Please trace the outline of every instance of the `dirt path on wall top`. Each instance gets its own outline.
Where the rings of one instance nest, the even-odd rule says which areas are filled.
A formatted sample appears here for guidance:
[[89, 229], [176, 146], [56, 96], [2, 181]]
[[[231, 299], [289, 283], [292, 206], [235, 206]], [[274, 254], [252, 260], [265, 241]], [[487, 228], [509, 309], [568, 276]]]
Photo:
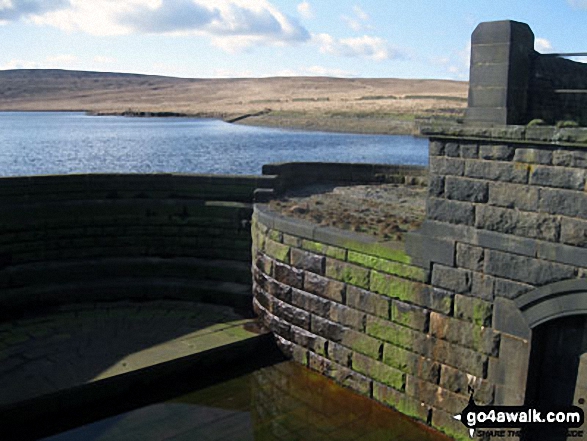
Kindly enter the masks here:
[[418, 228], [424, 220], [426, 187], [414, 185], [383, 184], [379, 185], [333, 186], [313, 186], [290, 192], [280, 198], [270, 202], [270, 208], [283, 215], [310, 221], [322, 226], [331, 226], [351, 231], [372, 235], [384, 240], [402, 240], [404, 233]]

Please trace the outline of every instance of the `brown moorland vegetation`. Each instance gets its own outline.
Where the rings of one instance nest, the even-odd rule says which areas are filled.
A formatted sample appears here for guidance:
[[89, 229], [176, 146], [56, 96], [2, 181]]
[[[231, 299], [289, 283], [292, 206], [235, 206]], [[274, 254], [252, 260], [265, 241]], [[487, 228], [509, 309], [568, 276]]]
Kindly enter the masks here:
[[430, 117], [455, 119], [460, 117], [466, 105], [468, 83], [448, 80], [336, 78], [322, 77], [285, 77], [218, 79], [191, 79], [133, 74], [34, 69], [0, 71], [0, 111], [85, 111], [97, 114], [126, 114], [130, 115], [171, 113], [192, 116], [221, 118], [229, 121], [240, 118], [239, 123], [259, 125], [370, 133], [414, 133], [417, 120]]

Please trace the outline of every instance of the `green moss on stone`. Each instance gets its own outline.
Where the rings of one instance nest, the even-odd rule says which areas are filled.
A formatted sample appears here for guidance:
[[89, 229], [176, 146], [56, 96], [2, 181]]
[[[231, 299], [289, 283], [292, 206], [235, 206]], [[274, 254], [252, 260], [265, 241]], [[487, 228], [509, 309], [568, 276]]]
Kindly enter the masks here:
[[347, 260], [350, 262], [359, 264], [363, 266], [394, 275], [423, 282], [427, 281], [427, 273], [421, 268], [416, 267], [389, 260], [367, 255], [353, 251], [349, 251]]
[[[401, 247], [403, 244], [395, 242], [389, 242], [387, 246], [385, 243], [379, 242], [363, 243], [365, 242], [353, 241], [349, 240], [344, 243], [344, 247], [350, 250], [356, 251], [360, 253], [408, 264], [411, 263], [411, 258]], [[392, 244], [395, 246], [390, 246]]]
[[289, 263], [289, 255], [290, 247], [286, 245], [276, 242], [270, 239], [266, 239], [265, 250], [266, 254], [272, 257], [277, 260], [287, 263]]
[[405, 374], [402, 372], [394, 368], [367, 357], [361, 356], [357, 356], [353, 358], [353, 370], [354, 370], [385, 385], [390, 386], [398, 390], [404, 389], [405, 385]]
[[354, 265], [346, 264], [346, 263], [331, 259], [327, 259], [325, 274], [326, 276], [358, 287], [365, 288], [369, 288], [369, 270]]
[[301, 244], [303, 249], [310, 251], [340, 260], [344, 261], [346, 258], [346, 250], [336, 247], [317, 242], [303, 239]]
[[343, 340], [340, 342], [345, 346], [357, 352], [368, 356], [377, 359], [379, 355], [380, 348], [382, 343], [379, 341], [360, 332], [352, 331], [347, 331], [344, 335]]
[[415, 282], [380, 273], [372, 269], [370, 277], [370, 290], [374, 292], [398, 299], [415, 303], [420, 303], [416, 297], [419, 291], [419, 285]]

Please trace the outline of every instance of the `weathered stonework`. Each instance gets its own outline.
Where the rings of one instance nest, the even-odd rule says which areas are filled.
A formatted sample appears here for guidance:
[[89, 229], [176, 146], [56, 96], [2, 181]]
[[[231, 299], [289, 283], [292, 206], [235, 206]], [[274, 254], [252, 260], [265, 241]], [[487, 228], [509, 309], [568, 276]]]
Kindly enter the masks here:
[[[420, 229], [407, 235], [406, 243], [377, 242], [368, 237], [311, 225], [303, 221], [285, 221], [259, 204], [253, 216], [253, 234], [259, 238], [253, 246], [255, 285], [255, 308], [265, 322], [289, 349], [293, 358], [363, 394], [395, 408], [458, 439], [469, 439], [464, 426], [451, 418], [467, 405], [470, 387], [478, 404], [520, 404], [524, 402], [532, 329], [552, 315], [547, 306], [534, 308], [542, 302], [552, 302], [554, 310], [587, 311], [587, 300], [571, 282], [581, 282], [587, 273], [587, 202], [583, 150], [587, 150], [587, 129], [567, 131], [561, 146], [561, 129], [538, 133], [533, 128], [515, 127], [493, 128], [450, 127], [430, 130], [430, 168], [427, 219]], [[297, 276], [285, 279], [275, 270], [286, 263]], [[282, 295], [288, 288], [294, 295]]]

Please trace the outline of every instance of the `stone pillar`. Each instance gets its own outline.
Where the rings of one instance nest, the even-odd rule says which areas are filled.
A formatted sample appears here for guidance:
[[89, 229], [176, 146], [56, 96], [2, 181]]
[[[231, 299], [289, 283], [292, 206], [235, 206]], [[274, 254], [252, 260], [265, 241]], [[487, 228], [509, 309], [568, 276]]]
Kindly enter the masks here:
[[479, 24], [473, 33], [471, 39], [470, 83], [465, 122], [472, 124], [496, 125], [517, 124], [525, 124], [527, 105], [528, 86], [530, 77], [531, 60], [534, 54], [534, 35], [530, 28], [527, 24], [508, 20], [502, 21], [486, 22]]

